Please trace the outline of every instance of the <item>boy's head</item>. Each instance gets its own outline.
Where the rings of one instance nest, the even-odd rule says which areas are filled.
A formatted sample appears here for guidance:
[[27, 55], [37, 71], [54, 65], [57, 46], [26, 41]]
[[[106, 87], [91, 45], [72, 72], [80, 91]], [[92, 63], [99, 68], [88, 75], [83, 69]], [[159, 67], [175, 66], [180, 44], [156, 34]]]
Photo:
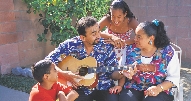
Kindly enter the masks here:
[[36, 63], [31, 67], [32, 69], [33, 76], [35, 80], [36, 80], [40, 83], [41, 83], [45, 80], [47, 80], [51, 82], [56, 82], [58, 77], [57, 76], [57, 71], [55, 67], [57, 66], [50, 60], [40, 60], [40, 61]]

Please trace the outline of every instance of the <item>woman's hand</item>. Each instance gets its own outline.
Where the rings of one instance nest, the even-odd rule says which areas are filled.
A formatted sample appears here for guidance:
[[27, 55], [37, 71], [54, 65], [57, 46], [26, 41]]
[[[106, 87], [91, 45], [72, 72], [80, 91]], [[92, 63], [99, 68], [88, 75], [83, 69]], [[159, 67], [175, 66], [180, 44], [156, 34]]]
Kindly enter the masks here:
[[152, 96], [156, 96], [161, 92], [162, 92], [161, 88], [160, 88], [156, 86], [152, 86], [148, 88], [144, 93], [145, 95]]
[[125, 70], [121, 72], [123, 75], [129, 79], [132, 79], [133, 75], [136, 74], [137, 70], [137, 68], [135, 64], [134, 69], [131, 67], [130, 66], [128, 71], [125, 71]]
[[112, 87], [109, 89], [110, 94], [119, 94], [117, 93], [121, 92], [122, 88], [122, 86], [118, 86], [120, 85]]

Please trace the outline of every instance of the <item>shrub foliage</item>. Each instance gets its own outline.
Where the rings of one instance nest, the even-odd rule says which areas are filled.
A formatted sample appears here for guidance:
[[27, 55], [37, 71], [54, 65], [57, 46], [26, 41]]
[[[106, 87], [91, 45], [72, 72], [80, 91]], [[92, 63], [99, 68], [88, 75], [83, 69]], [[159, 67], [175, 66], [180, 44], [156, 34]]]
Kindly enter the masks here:
[[50, 40], [52, 45], [57, 45], [63, 41], [67, 39], [77, 35], [77, 32], [75, 28], [77, 23], [78, 19], [84, 16], [88, 16], [91, 15], [98, 19], [99, 20], [103, 15], [107, 13], [109, 9], [108, 8], [111, 1], [112, 0], [22, 0], [28, 5], [26, 6], [30, 9], [26, 12], [31, 13], [31, 11], [35, 13], [39, 12], [43, 12], [44, 13], [39, 13], [39, 21], [44, 27], [44, 31], [40, 34], [38, 34], [38, 38], [37, 40], [41, 42], [42, 41], [47, 41], [46, 37], [45, 37], [48, 32], [51, 32], [51, 38]]
[[34, 86], [37, 82], [37, 81], [31, 78], [22, 76], [18, 76], [11, 74], [8, 74], [4, 75], [0, 75], [0, 85], [2, 85], [12, 89], [18, 90], [23, 92], [30, 93], [32, 86]]

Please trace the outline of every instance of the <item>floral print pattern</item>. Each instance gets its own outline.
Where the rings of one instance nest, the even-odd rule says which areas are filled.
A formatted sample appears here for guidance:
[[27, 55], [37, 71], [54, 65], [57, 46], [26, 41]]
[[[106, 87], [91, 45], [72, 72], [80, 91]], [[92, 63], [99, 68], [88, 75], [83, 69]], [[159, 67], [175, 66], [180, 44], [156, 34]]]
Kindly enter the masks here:
[[[154, 72], [148, 72], [136, 71], [138, 72], [134, 75], [132, 80], [127, 80], [127, 81], [124, 86], [124, 88], [133, 88], [137, 90], [142, 91], [147, 89], [151, 86], [159, 84], [163, 82], [167, 76], [167, 68], [168, 64], [171, 60], [174, 54], [174, 52], [171, 46], [170, 45], [162, 49], [157, 49], [157, 50], [154, 54], [151, 62], [149, 63], [155, 65], [156, 71]], [[138, 48], [136, 48], [135, 44], [134, 44], [127, 47], [126, 56], [126, 60], [125, 65], [131, 64], [137, 61], [138, 64], [142, 64], [141, 59], [141, 50]], [[171, 89], [165, 91], [166, 93], [172, 95], [172, 93]]]
[[[63, 61], [62, 60], [61, 56], [66, 56], [70, 55], [80, 60], [84, 59], [84, 58], [88, 57], [88, 53], [87, 55], [83, 42], [80, 40], [79, 36], [69, 39], [60, 44], [60, 45], [45, 58], [47, 58], [51, 59], [53, 62], [57, 64], [59, 61]], [[118, 64], [115, 54], [113, 45], [104, 43], [104, 40], [102, 39], [100, 39], [100, 41], [96, 46], [95, 44], [92, 52], [91, 52], [89, 56], [94, 57], [97, 61], [97, 68], [104, 68], [104, 66], [117, 66]], [[114, 82], [113, 81], [110, 77], [110, 76], [112, 72], [108, 72], [104, 73], [98, 73], [98, 83], [96, 88], [94, 89], [101, 90], [108, 90], [110, 87], [114, 86]], [[83, 88], [85, 93], [87, 95], [91, 93], [93, 89]]]

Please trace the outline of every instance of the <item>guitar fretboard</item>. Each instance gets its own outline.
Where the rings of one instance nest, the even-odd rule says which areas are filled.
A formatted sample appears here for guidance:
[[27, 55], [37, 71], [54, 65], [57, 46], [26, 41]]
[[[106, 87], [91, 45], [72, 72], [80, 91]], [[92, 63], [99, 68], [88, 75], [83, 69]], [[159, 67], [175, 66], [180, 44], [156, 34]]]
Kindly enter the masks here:
[[102, 73], [114, 71], [125, 70], [129, 70], [129, 67], [132, 67], [133, 69], [134, 65], [128, 65], [126, 66], [111, 66], [97, 67], [88, 67], [88, 74], [93, 73]]

